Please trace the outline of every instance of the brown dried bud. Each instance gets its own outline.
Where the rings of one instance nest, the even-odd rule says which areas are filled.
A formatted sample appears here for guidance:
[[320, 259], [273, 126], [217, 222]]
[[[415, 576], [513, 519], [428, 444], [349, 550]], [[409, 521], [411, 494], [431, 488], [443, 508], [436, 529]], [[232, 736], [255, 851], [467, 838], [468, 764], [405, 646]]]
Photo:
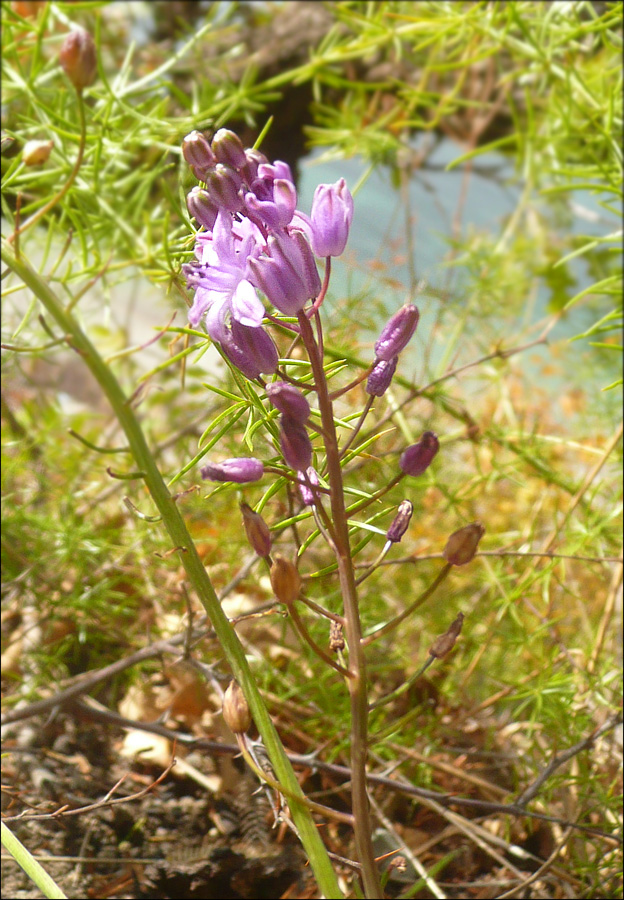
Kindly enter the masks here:
[[468, 525], [453, 533], [449, 538], [443, 552], [443, 556], [451, 565], [460, 566], [469, 563], [475, 556], [479, 542], [485, 531], [484, 527], [479, 521]]
[[62, 45], [59, 56], [61, 65], [72, 83], [77, 90], [81, 90], [94, 82], [97, 72], [97, 60], [95, 43], [90, 33], [81, 28], [76, 28], [67, 35]]
[[442, 658], [448, 654], [454, 645], [461, 631], [464, 619], [464, 615], [460, 612], [447, 631], [436, 639], [432, 645], [429, 651], [430, 656], [437, 658]]
[[232, 680], [228, 686], [224, 694], [222, 710], [224, 720], [231, 730], [236, 734], [246, 733], [251, 725], [252, 719], [250, 710], [242, 690], [236, 681]]
[[247, 503], [241, 503], [240, 506], [243, 516], [243, 523], [250, 545], [259, 556], [267, 558], [270, 554], [272, 546], [272, 539], [268, 526], [260, 514], [256, 513]]
[[345, 642], [343, 634], [343, 627], [339, 622], [332, 620], [330, 624], [330, 628], [329, 647], [331, 651], [336, 652], [343, 650], [345, 646]]
[[273, 590], [278, 600], [288, 605], [292, 604], [298, 597], [301, 587], [301, 578], [294, 564], [277, 553], [274, 558], [270, 571], [270, 579]]
[[26, 143], [22, 151], [22, 160], [26, 166], [34, 166], [41, 165], [46, 162], [50, 155], [53, 145], [53, 141], [32, 140]]

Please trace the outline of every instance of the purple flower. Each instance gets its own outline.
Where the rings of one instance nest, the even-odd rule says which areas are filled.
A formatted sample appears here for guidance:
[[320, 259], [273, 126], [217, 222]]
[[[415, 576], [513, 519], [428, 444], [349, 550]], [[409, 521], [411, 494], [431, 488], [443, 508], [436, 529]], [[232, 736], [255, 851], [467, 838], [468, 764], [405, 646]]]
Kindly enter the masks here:
[[414, 305], [403, 305], [390, 319], [383, 329], [375, 345], [375, 359], [389, 361], [403, 350], [415, 332], [419, 318], [419, 309]]
[[366, 390], [371, 396], [381, 397], [386, 392], [390, 385], [398, 363], [398, 355], [389, 360], [377, 360], [367, 380]]
[[285, 382], [274, 382], [266, 386], [266, 393], [272, 405], [278, 410], [301, 424], [305, 424], [310, 416], [310, 408], [307, 400], [304, 396], [295, 386]]
[[195, 288], [195, 298], [188, 315], [190, 325], [196, 327], [205, 314], [207, 331], [214, 340], [223, 342], [226, 332], [226, 318], [228, 311], [233, 319], [251, 328], [260, 326], [264, 315], [264, 307], [247, 276], [250, 259], [261, 251], [258, 229], [247, 219], [234, 224], [230, 214], [222, 210], [218, 214], [212, 234], [199, 234], [195, 252], [199, 255], [199, 264], [187, 264], [183, 268], [189, 287]]
[[266, 296], [271, 303], [283, 314], [293, 316], [302, 310], [308, 300], [316, 296], [320, 292], [321, 284], [313, 253], [301, 232], [288, 233], [283, 231], [270, 235], [268, 245], [268, 255], [250, 259], [249, 264], [252, 274], [252, 281]]
[[231, 458], [218, 463], [208, 463], [200, 469], [202, 479], [220, 482], [227, 482], [244, 483], [257, 481], [263, 476], [264, 470], [263, 463], [255, 458]]
[[280, 445], [286, 464], [296, 471], [304, 471], [311, 465], [312, 455], [312, 446], [306, 429], [304, 425], [286, 415], [282, 415], [280, 422]]
[[344, 179], [342, 178], [334, 184], [321, 184], [316, 188], [313, 200], [311, 214], [311, 245], [316, 257], [339, 256], [344, 251], [353, 217], [353, 199]]
[[230, 329], [224, 330], [221, 342], [221, 347], [227, 359], [247, 378], [251, 380], [257, 378], [260, 373], [273, 374], [277, 368], [278, 360], [278, 351], [272, 339], [262, 327], [250, 327], [239, 323], [236, 319], [231, 319]]
[[399, 465], [402, 471], [407, 474], [414, 477], [418, 476], [424, 473], [431, 463], [438, 451], [439, 447], [439, 442], [436, 434], [430, 431], [426, 431], [422, 436], [419, 442], [407, 448], [402, 454], [400, 458]]
[[291, 179], [289, 167], [284, 163], [277, 162], [274, 167], [264, 163], [258, 167], [258, 175], [281, 166], [288, 170], [288, 177], [276, 177], [267, 174], [263, 177], [257, 177], [253, 182], [251, 191], [245, 194], [245, 206], [252, 216], [262, 221], [269, 229], [282, 228], [288, 225], [292, 220], [296, 205], [297, 199], [296, 189]]

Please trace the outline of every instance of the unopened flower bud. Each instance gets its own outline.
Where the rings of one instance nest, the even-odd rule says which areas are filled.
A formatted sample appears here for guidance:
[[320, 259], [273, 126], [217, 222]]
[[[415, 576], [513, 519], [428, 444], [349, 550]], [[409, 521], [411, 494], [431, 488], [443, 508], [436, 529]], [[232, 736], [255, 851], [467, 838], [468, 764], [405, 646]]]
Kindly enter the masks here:
[[243, 515], [243, 524], [250, 544], [256, 553], [262, 557], [269, 557], [272, 546], [272, 540], [269, 528], [260, 514], [256, 512], [246, 503], [241, 503], [240, 507]]
[[419, 442], [407, 448], [402, 454], [399, 461], [399, 465], [402, 471], [407, 474], [414, 477], [418, 476], [424, 473], [431, 463], [438, 451], [439, 447], [439, 442], [435, 433], [427, 430], [422, 436]]
[[279, 358], [277, 349], [271, 337], [261, 326], [255, 327], [243, 325], [235, 319], [231, 319], [231, 329], [224, 331], [221, 342], [221, 347], [228, 360], [249, 380], [257, 378], [260, 373], [273, 374], [277, 367]]
[[264, 467], [262, 462], [255, 458], [231, 458], [218, 463], [208, 463], [199, 470], [203, 479], [218, 482], [248, 483], [259, 480], [264, 475]]
[[36, 166], [41, 165], [47, 161], [50, 155], [53, 145], [53, 141], [32, 140], [27, 142], [24, 146], [22, 152], [22, 160], [26, 166]]
[[281, 602], [287, 605], [294, 603], [298, 596], [301, 588], [301, 578], [295, 565], [290, 561], [279, 554], [275, 554], [270, 571], [270, 577], [272, 588], [277, 599]]
[[342, 178], [334, 184], [321, 184], [316, 188], [312, 204], [311, 215], [312, 228], [311, 239], [312, 250], [317, 257], [338, 256], [344, 251], [353, 217], [353, 199], [344, 179]]
[[403, 500], [399, 505], [396, 515], [387, 532], [387, 540], [391, 542], [399, 542], [409, 526], [413, 511], [413, 506], [411, 502], [407, 500]]
[[464, 615], [460, 612], [447, 631], [443, 634], [437, 637], [429, 650], [430, 655], [437, 658], [442, 658], [448, 654], [454, 645], [461, 631], [464, 619]]
[[304, 425], [287, 415], [282, 415], [280, 422], [280, 445], [286, 464], [296, 471], [304, 471], [311, 465], [312, 457], [312, 446], [306, 429]]
[[238, 169], [245, 165], [247, 161], [245, 150], [239, 137], [233, 132], [224, 128], [220, 128], [214, 136], [212, 142], [212, 149], [218, 161], [233, 169]]
[[307, 400], [297, 387], [286, 382], [274, 382], [266, 386], [266, 393], [272, 405], [278, 410], [301, 424], [305, 424], [308, 420], [310, 415], [310, 408]]
[[381, 397], [386, 392], [390, 385], [398, 363], [398, 355], [389, 360], [376, 360], [374, 365], [367, 379], [366, 390], [371, 396]]
[[216, 165], [217, 160], [206, 137], [201, 132], [194, 130], [183, 139], [182, 148], [182, 152], [185, 160], [192, 168], [194, 173], [200, 180], [205, 181], [207, 172]]
[[[299, 488], [303, 502], [307, 506], [314, 506], [317, 502], [317, 497], [306, 481], [303, 472], [299, 472], [298, 475]], [[311, 465], [305, 472], [310, 485], [317, 486], [319, 482], [318, 476], [316, 471]]]
[[245, 156], [246, 160], [244, 165], [240, 167], [240, 172], [248, 185], [251, 185], [258, 175], [258, 169], [260, 165], [269, 163], [267, 157], [257, 149], [249, 148], [245, 148]]
[[242, 200], [238, 193], [243, 181], [235, 170], [219, 163], [212, 169], [206, 173], [206, 184], [212, 200], [221, 208], [230, 212], [236, 212], [242, 208]]
[[234, 734], [242, 734], [247, 732], [251, 725], [252, 719], [250, 710], [242, 690], [236, 681], [232, 680], [228, 686], [224, 694], [222, 710], [224, 720]]
[[80, 91], [94, 82], [97, 71], [96, 47], [92, 37], [87, 31], [81, 28], [76, 28], [67, 35], [62, 45], [59, 56], [61, 66], [76, 89]]
[[419, 319], [419, 309], [414, 305], [406, 304], [394, 314], [383, 329], [374, 347], [376, 360], [391, 360], [403, 350], [415, 332]]
[[485, 531], [484, 526], [478, 522], [474, 522], [460, 529], [452, 534], [449, 538], [443, 552], [443, 558], [453, 565], [460, 566], [469, 563], [474, 557], [476, 553], [478, 545]]
[[211, 232], [215, 224], [218, 212], [218, 208], [211, 198], [207, 190], [195, 185], [187, 195], [186, 200], [187, 208], [190, 215], [195, 218], [198, 223], [203, 226]]

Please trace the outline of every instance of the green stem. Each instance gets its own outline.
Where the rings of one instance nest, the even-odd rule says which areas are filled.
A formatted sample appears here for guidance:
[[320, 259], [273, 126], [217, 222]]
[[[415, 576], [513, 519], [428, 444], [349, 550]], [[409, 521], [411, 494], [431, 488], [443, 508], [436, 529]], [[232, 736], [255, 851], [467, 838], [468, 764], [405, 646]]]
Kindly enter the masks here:
[[244, 649], [221, 607], [211, 582], [174, 500], [170, 494], [158, 469], [136, 417], [116, 378], [71, 314], [67, 313], [47, 282], [23, 259], [18, 260], [7, 242], [2, 241], [2, 259], [33, 292], [71, 341], [71, 346], [83, 359], [107, 397], [126, 435], [130, 449], [158, 510], [174, 547], [185, 548], [180, 553], [180, 561], [209, 618], [231, 667], [234, 676], [242, 688], [278, 779], [288, 792], [291, 813], [303, 845], [308, 855], [320, 890], [326, 897], [339, 898], [343, 896], [325, 848], [309, 811], [303, 802], [304, 795], [266, 708], [248, 664]]
[[379, 898], [383, 896], [372, 843], [372, 828], [366, 782], [368, 711], [366, 665], [363, 647], [356, 586], [350, 546], [339, 450], [334, 421], [332, 403], [330, 398], [321, 355], [313, 334], [312, 327], [305, 312], [299, 312], [298, 319], [301, 335], [309, 357], [318, 394], [318, 400], [325, 437], [325, 446], [336, 557], [345, 618], [345, 630], [349, 651], [349, 668], [351, 675], [347, 680], [350, 695], [351, 717], [351, 738], [352, 810], [354, 818], [354, 834], [357, 856], [360, 863], [364, 892], [367, 898]]

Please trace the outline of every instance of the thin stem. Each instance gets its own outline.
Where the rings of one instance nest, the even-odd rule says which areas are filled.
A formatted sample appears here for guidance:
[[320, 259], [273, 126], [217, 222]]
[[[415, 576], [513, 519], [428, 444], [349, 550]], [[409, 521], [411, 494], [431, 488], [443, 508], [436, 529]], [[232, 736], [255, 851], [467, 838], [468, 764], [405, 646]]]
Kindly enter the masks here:
[[349, 650], [349, 668], [352, 674], [347, 683], [350, 695], [351, 715], [351, 740], [352, 800], [354, 820], [354, 833], [357, 855], [362, 867], [362, 876], [365, 895], [369, 898], [383, 897], [372, 844], [372, 827], [366, 783], [366, 775], [368, 712], [366, 666], [363, 647], [356, 586], [350, 545], [339, 451], [332, 406], [319, 349], [315, 341], [311, 325], [305, 313], [300, 311], [298, 318], [302, 338], [307, 350], [318, 391], [318, 402], [325, 434], [326, 458], [339, 578], [344, 607], [346, 636]]
[[344, 625], [344, 618], [329, 611], [323, 607], [306, 597], [301, 592], [297, 599], [304, 603], [309, 608], [323, 616], [341, 625]]
[[418, 680], [435, 660], [436, 656], [430, 655], [422, 666], [405, 682], [393, 691], [383, 696], [373, 703], [369, 705], [369, 710], [371, 711], [396, 699], [409, 690], [412, 685]]
[[373, 404], [374, 399], [371, 395], [368, 399], [366, 404], [355, 427], [351, 433], [345, 445], [340, 449], [340, 458], [342, 459], [346, 454], [360, 430]]
[[356, 583], [358, 586], [374, 572], [381, 564], [391, 547], [393, 542], [388, 540], [378, 556], [365, 572], [357, 578]]
[[317, 313], [326, 295], [329, 283], [331, 272], [331, 257], [325, 257], [325, 270], [323, 282], [320, 292], [313, 305], [306, 311], [307, 318], [310, 319]]
[[363, 638], [362, 641], [363, 646], [366, 646], [395, 628], [406, 618], [410, 615], [429, 598], [448, 575], [452, 567], [451, 563], [447, 563], [442, 569], [432, 584], [402, 613], [393, 619], [384, 626]]
[[295, 627], [300, 636], [311, 648], [316, 655], [346, 678], [352, 677], [353, 673], [343, 667], [334, 661], [331, 656], [316, 643], [309, 633], [293, 603], [288, 606], [289, 613]]

